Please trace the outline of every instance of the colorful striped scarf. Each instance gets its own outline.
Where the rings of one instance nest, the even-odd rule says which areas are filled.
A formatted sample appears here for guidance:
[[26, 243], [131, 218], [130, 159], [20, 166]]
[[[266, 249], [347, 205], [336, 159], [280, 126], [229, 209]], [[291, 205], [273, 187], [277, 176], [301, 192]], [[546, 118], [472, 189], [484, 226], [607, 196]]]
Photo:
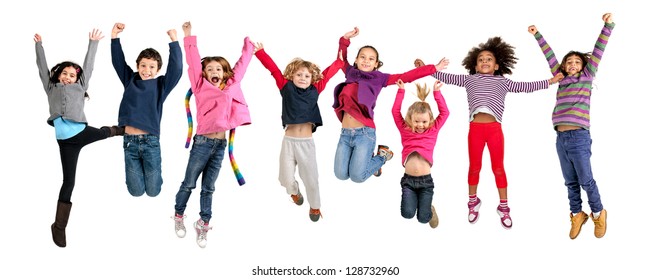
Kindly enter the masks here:
[[[245, 180], [242, 174], [239, 169], [238, 165], [234, 159], [233, 146], [235, 134], [235, 128], [231, 128], [229, 132], [228, 145], [228, 152], [231, 166], [237, 179], [239, 185], [241, 186], [245, 184]], [[185, 105], [188, 123], [188, 132], [186, 141], [185, 148], [189, 147], [193, 133], [193, 121], [190, 106], [190, 99], [193, 93], [190, 87], [187, 93], [185, 99]]]

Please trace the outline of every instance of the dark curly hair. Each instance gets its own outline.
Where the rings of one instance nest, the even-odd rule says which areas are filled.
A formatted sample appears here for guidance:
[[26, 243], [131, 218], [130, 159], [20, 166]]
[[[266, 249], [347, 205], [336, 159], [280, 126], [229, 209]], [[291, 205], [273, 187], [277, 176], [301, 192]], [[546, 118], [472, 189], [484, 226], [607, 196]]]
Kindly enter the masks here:
[[[60, 82], [59, 77], [65, 68], [72, 67], [76, 70], [77, 74], [77, 82], [83, 86], [85, 86], [85, 78], [84, 73], [82, 67], [78, 64], [74, 62], [70, 61], [64, 61], [54, 66], [50, 71], [50, 82], [55, 84]], [[87, 92], [85, 92], [84, 97], [89, 99], [89, 96]]]
[[494, 75], [512, 74], [512, 70], [518, 59], [515, 55], [514, 47], [506, 43], [499, 37], [492, 37], [487, 40], [487, 42], [479, 44], [478, 47], [474, 47], [468, 52], [467, 56], [463, 59], [462, 64], [469, 72], [471, 74], [476, 74], [477, 61], [479, 54], [483, 51], [489, 51], [494, 55], [496, 62], [499, 66]]

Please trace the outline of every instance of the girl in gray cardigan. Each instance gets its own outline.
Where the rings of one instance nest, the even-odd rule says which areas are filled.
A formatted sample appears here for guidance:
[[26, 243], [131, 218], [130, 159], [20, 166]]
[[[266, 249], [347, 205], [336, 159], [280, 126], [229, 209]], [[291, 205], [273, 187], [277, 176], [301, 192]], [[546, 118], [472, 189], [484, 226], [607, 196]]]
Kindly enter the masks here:
[[99, 129], [88, 125], [84, 112], [84, 103], [87, 95], [88, 83], [91, 76], [99, 40], [104, 37], [100, 30], [94, 29], [89, 34], [89, 44], [84, 63], [83, 68], [74, 62], [66, 61], [59, 63], [49, 70], [46, 61], [41, 37], [38, 33], [34, 36], [37, 64], [41, 81], [48, 99], [50, 115], [47, 120], [48, 124], [54, 127], [56, 137], [59, 147], [63, 173], [63, 180], [58, 199], [55, 220], [51, 227], [53, 242], [60, 247], [66, 247], [65, 229], [67, 224], [71, 208], [71, 197], [75, 182], [76, 168], [80, 151], [85, 145], [117, 135], [124, 135], [124, 129], [117, 126], [104, 126]]

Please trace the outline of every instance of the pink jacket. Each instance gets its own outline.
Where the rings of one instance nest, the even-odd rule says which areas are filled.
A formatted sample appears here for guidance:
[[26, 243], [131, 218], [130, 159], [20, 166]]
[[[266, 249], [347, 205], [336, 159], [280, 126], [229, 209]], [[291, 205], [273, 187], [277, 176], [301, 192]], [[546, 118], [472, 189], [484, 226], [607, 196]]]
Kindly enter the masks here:
[[223, 90], [213, 85], [202, 76], [202, 70], [201, 57], [198, 50], [196, 41], [196, 36], [188, 36], [184, 38], [184, 47], [186, 55], [186, 60], [189, 67], [188, 72], [192, 91], [195, 97], [197, 112], [196, 116], [198, 125], [197, 126], [196, 134], [202, 135], [217, 132], [227, 131], [238, 126], [251, 124], [250, 113], [241, 88], [241, 81], [251, 60], [254, 49], [254, 45], [248, 37], [245, 38], [241, 56], [233, 67], [234, 77], [230, 78]]

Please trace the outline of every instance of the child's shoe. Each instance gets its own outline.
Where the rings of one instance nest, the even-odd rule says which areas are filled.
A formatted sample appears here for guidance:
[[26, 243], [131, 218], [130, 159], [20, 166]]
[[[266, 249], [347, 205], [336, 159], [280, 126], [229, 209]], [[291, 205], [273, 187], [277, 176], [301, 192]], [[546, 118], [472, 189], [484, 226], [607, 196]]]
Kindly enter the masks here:
[[590, 215], [594, 223], [594, 233], [597, 238], [600, 238], [604, 236], [606, 232], [607, 225], [606, 221], [607, 217], [607, 211], [603, 208], [600, 213], [600, 215], [596, 220], [592, 212]]
[[478, 220], [479, 214], [479, 209], [481, 205], [481, 201], [477, 196], [477, 199], [474, 203], [470, 202], [468, 202], [469, 213], [468, 216], [468, 221], [473, 224], [474, 223]]
[[512, 226], [512, 221], [510, 215], [509, 216], [510, 208], [507, 206], [498, 206], [497, 209], [497, 213], [499, 214], [502, 226], [506, 229], [510, 229]]
[[387, 161], [391, 160], [393, 156], [393, 152], [388, 148], [390, 147], [383, 145], [378, 145], [378, 150], [377, 155], [381, 156], [385, 158], [385, 161]]
[[431, 228], [435, 228], [438, 226], [439, 222], [438, 216], [435, 209], [433, 205], [431, 205], [432, 216], [429, 222], [429, 224]]
[[[390, 149], [389, 151], [389, 147], [384, 145], [378, 145], [378, 148], [377, 155], [385, 158], [385, 162], [389, 161], [393, 157], [393, 153]], [[382, 168], [380, 167], [373, 175], [377, 177], [381, 176], [382, 172]]]
[[184, 218], [187, 216], [183, 215], [180, 215], [176, 214], [171, 218], [173, 218], [175, 225], [175, 229], [176, 235], [180, 238], [181, 238], [185, 237], [186, 233], [186, 229], [184, 225]]
[[319, 209], [316, 209], [310, 208], [309, 215], [310, 218], [313, 222], [317, 222], [322, 215]]
[[303, 204], [304, 200], [303, 195], [302, 197], [301, 193], [297, 193], [299, 194], [291, 195], [292, 200], [295, 204], [299, 206]]
[[576, 214], [570, 213], [571, 223], [571, 228], [570, 233], [569, 235], [570, 239], [575, 239], [579, 234], [581, 230], [582, 225], [586, 223], [589, 218], [587, 214], [583, 211], [580, 212]]
[[207, 234], [210, 229], [212, 229], [212, 227], [211, 227], [205, 223], [202, 219], [200, 219], [194, 223], [194, 227], [196, 231], [197, 235], [197, 240], [196, 240], [199, 247], [204, 248], [206, 247], [207, 243]]

